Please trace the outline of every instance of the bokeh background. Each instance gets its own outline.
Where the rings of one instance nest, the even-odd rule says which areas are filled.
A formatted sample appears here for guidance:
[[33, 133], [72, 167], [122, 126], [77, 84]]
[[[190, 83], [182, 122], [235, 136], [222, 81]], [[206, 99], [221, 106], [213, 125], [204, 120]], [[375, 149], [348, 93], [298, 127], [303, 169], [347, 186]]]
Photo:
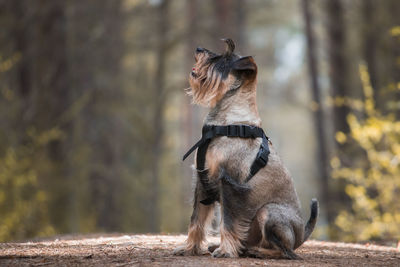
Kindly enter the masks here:
[[220, 38], [230, 37], [236, 41], [237, 52], [242, 55], [253, 55], [258, 65], [258, 105], [264, 128], [292, 174], [303, 208], [304, 218], [309, 217], [309, 200], [316, 196], [321, 202], [321, 215], [313, 238], [352, 241], [375, 240], [395, 240], [400, 238], [400, 122], [400, 1], [396, 0], [196, 0], [67, 0], [0, 0], [0, 241], [21, 240], [73, 233], [114, 232], [141, 233], [173, 233], [186, 231], [191, 211], [192, 177], [190, 166], [194, 156], [182, 163], [182, 155], [198, 139], [206, 109], [194, 106], [183, 90], [189, 86], [187, 79], [194, 62], [193, 53], [197, 45], [219, 52], [224, 48]]

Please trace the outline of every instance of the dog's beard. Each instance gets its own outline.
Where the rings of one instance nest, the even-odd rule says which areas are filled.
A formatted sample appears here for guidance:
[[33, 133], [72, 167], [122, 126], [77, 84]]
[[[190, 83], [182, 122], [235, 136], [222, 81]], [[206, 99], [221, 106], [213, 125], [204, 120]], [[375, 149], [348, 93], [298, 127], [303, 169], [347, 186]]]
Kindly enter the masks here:
[[223, 96], [226, 93], [227, 89], [222, 80], [222, 74], [216, 70], [215, 65], [211, 64], [207, 62], [208, 57], [204, 55], [200, 55], [194, 67], [189, 79], [190, 87], [187, 94], [192, 95], [193, 103], [205, 106], [214, 107], [216, 104]]

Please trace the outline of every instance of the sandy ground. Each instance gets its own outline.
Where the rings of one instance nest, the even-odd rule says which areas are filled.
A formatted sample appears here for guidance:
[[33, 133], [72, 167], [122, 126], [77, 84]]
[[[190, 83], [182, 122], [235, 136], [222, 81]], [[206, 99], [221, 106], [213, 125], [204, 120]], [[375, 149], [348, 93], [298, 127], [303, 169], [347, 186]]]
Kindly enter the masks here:
[[201, 256], [181, 257], [172, 255], [172, 250], [185, 240], [186, 236], [182, 235], [109, 235], [105, 236], [66, 236], [51, 240], [19, 243], [0, 243], [0, 266], [106, 266], [360, 266], [400, 266], [400, 252], [398, 248], [366, 244], [351, 244], [316, 241], [309, 241], [295, 251], [304, 259], [295, 261], [272, 259], [256, 259], [250, 258], [228, 259], [215, 259], [209, 255]]

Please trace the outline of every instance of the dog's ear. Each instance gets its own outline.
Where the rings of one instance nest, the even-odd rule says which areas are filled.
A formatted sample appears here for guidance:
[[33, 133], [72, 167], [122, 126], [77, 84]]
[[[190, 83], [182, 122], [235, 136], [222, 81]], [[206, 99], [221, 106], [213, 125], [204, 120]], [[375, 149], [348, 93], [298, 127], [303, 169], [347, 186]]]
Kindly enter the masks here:
[[232, 70], [239, 73], [240, 74], [242, 74], [248, 77], [249, 78], [253, 78], [256, 76], [257, 72], [257, 66], [252, 56], [247, 56], [239, 59], [232, 63]]
[[227, 56], [233, 55], [232, 54], [235, 48], [235, 45], [232, 39], [228, 38], [226, 39], [222, 39], [222, 41], [224, 41], [226, 45], [226, 48], [224, 54]]

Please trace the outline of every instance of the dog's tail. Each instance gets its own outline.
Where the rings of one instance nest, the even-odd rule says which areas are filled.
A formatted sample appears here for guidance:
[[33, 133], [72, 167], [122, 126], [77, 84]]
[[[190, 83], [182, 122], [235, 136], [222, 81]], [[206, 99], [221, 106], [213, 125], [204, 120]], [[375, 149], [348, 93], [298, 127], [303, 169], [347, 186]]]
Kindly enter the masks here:
[[305, 232], [303, 242], [305, 242], [309, 237], [313, 231], [316, 224], [319, 211], [319, 205], [317, 199], [313, 198], [311, 201], [311, 205], [310, 206], [311, 212], [310, 217], [305, 227]]

